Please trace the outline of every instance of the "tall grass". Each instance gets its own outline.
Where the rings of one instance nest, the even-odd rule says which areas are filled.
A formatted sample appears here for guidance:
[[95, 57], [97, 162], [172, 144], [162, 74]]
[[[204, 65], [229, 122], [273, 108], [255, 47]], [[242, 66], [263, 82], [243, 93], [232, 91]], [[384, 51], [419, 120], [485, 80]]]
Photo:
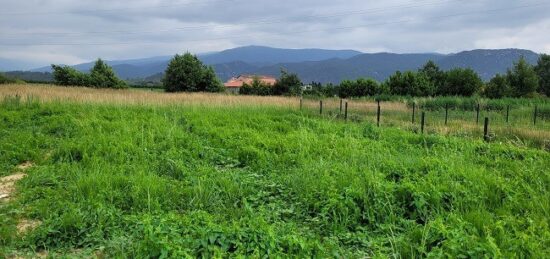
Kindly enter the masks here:
[[479, 104], [480, 109], [491, 111], [503, 111], [508, 108], [515, 109], [528, 107], [532, 107], [536, 105], [540, 106], [546, 109], [550, 108], [550, 100], [546, 98], [529, 99], [523, 98], [513, 98], [491, 99], [487, 99], [476, 97], [437, 97], [433, 98], [422, 98], [410, 99], [406, 102], [410, 108], [414, 102], [417, 106], [417, 107], [432, 111], [437, 110], [441, 110], [446, 108], [459, 110], [472, 111], [476, 110]]
[[[16, 172], [15, 165], [32, 160], [35, 165], [17, 185], [17, 198], [10, 203], [0, 205], [0, 256], [31, 254], [45, 250], [52, 256], [81, 256], [88, 254], [111, 257], [339, 257], [351, 258], [374, 257], [522, 257], [543, 258], [550, 253], [550, 228], [548, 222], [550, 207], [550, 152], [504, 143], [487, 143], [477, 140], [428, 134], [422, 135], [394, 127], [378, 128], [369, 122], [350, 123], [283, 106], [267, 106], [141, 105], [99, 104], [86, 97], [84, 103], [9, 98], [0, 104], [0, 176]], [[15, 226], [20, 219], [34, 219], [43, 223], [23, 236], [17, 233]]]

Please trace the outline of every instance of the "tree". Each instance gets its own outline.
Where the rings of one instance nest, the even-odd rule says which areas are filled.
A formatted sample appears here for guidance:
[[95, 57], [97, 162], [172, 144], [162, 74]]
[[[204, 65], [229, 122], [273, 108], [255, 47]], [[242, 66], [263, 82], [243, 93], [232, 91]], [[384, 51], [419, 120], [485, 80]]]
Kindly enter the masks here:
[[95, 63], [93, 68], [91, 69], [90, 74], [91, 86], [98, 88], [114, 88], [118, 89], [123, 88], [128, 88], [125, 82], [117, 77], [114, 72], [113, 69], [102, 60], [98, 59]]
[[539, 83], [537, 74], [532, 65], [528, 64], [524, 57], [521, 57], [519, 61], [515, 63], [513, 68], [508, 70], [507, 74], [507, 78], [511, 86], [515, 97], [527, 97], [533, 95], [537, 91]]
[[498, 74], [497, 74], [486, 85], [485, 89], [484, 90], [484, 96], [495, 99], [497, 98], [501, 98], [511, 96], [512, 92], [512, 90], [506, 76]]
[[430, 81], [434, 86], [436, 90], [436, 93], [439, 93], [440, 89], [442, 89], [443, 85], [444, 84], [446, 75], [445, 72], [441, 71], [439, 67], [436, 63], [431, 60], [430, 60], [417, 72], [422, 73], [423, 73], [427, 76]]
[[483, 86], [483, 81], [475, 71], [469, 68], [456, 68], [447, 72], [444, 83], [442, 87], [438, 93], [442, 95], [465, 96], [471, 96], [481, 90]]
[[432, 96], [435, 92], [435, 88], [428, 78], [424, 73], [420, 73], [409, 71], [402, 73], [398, 70], [395, 74], [391, 75], [389, 79], [385, 83], [389, 89], [390, 93], [395, 95], [418, 96]]
[[302, 90], [302, 83], [299, 77], [294, 73], [289, 74], [289, 73], [283, 70], [281, 70], [281, 75], [273, 87], [273, 93], [276, 95], [300, 95]]
[[204, 73], [202, 78], [202, 82], [200, 83], [201, 87], [204, 87], [204, 91], [209, 92], [220, 92], [224, 91], [224, 88], [222, 83], [218, 78], [215, 73], [214, 69], [210, 66], [204, 66], [205, 69], [203, 71]]
[[375, 80], [370, 78], [368, 79], [360, 78], [355, 81], [349, 80], [345, 80], [340, 83], [339, 91], [338, 95], [342, 98], [353, 97], [374, 96], [383, 92], [382, 88], [379, 83]]
[[536, 66], [535, 69], [539, 79], [539, 92], [545, 94], [545, 95], [550, 97], [550, 55], [544, 54], [542, 54], [539, 58]]
[[68, 66], [60, 66], [52, 64], [53, 76], [56, 84], [64, 86], [80, 86], [102, 88], [126, 88], [127, 86], [125, 82], [117, 77], [111, 67], [106, 64], [102, 59], [98, 59], [95, 63], [93, 68], [90, 70], [90, 74], [86, 74]]
[[266, 84], [259, 79], [260, 78], [256, 76], [255, 78], [254, 76], [252, 83], [247, 85], [245, 82], [241, 88], [240, 87], [239, 94], [248, 95], [258, 95], [263, 96], [272, 95], [273, 93], [273, 89], [270, 85]]
[[338, 94], [340, 98], [346, 98], [354, 96], [354, 94], [355, 82], [351, 80], [342, 80], [344, 81], [340, 82]]
[[55, 84], [63, 86], [92, 86], [91, 77], [87, 74], [83, 73], [69, 66], [61, 66], [52, 64], [53, 75]]
[[195, 56], [189, 53], [182, 55], [176, 54], [170, 61], [166, 70], [162, 81], [166, 91], [171, 92], [177, 92], [181, 91], [196, 92], [200, 91], [217, 92], [222, 91], [223, 87], [221, 83], [217, 78], [212, 68], [206, 66]]

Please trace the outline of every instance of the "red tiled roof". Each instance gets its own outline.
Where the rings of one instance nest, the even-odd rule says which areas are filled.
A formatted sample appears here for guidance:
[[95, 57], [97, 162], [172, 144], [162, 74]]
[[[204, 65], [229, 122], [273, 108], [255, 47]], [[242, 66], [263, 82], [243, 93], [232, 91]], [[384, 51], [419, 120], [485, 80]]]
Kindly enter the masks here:
[[254, 78], [258, 78], [262, 83], [273, 86], [275, 84], [277, 80], [276, 78], [268, 76], [245, 75], [240, 75], [240, 76], [232, 78], [225, 83], [224, 86], [228, 88], [238, 88], [242, 87], [244, 83], [248, 84], [252, 84]]

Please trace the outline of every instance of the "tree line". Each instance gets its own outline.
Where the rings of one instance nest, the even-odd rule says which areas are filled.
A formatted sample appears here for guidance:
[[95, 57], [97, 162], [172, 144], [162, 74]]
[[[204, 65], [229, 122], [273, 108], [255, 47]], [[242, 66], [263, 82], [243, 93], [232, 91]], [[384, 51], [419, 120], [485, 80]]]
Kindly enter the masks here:
[[[505, 74], [498, 74], [489, 81], [485, 83], [475, 71], [469, 68], [457, 68], [446, 71], [441, 70], [434, 61], [429, 61], [422, 67], [416, 71], [397, 71], [382, 83], [372, 79], [361, 78], [354, 80], [344, 80], [339, 85], [329, 84], [324, 85], [314, 82], [305, 90], [299, 77], [295, 74], [282, 70], [279, 78], [274, 86], [266, 85], [256, 77], [251, 84], [244, 84], [240, 90], [240, 94], [249, 95], [303, 95], [338, 96], [343, 98], [388, 95], [396, 95], [418, 97], [441, 96], [470, 96], [477, 95], [492, 98], [515, 97], [534, 97], [538, 95], [550, 96], [550, 55], [542, 54], [535, 66], [530, 65], [522, 56]], [[220, 92], [225, 90], [223, 84], [217, 77], [212, 67], [204, 64], [194, 55], [187, 53], [181, 55], [177, 54], [170, 61], [165, 71], [162, 81], [164, 89], [168, 92]], [[128, 88], [127, 84], [116, 76], [112, 68], [99, 58], [89, 73], [84, 73], [68, 66], [52, 65], [53, 74], [56, 84], [67, 86], [82, 86], [102, 88]]]
[[126, 83], [115, 75], [113, 69], [102, 60], [98, 59], [90, 71], [90, 73], [84, 73], [68, 66], [51, 65], [54, 79], [56, 84], [64, 86], [80, 86], [100, 88], [114, 88], [119, 89], [128, 87]]
[[311, 90], [307, 90], [304, 94], [323, 96], [338, 96], [343, 98], [388, 95], [396, 95], [418, 97], [443, 96], [472, 96], [477, 95], [492, 98], [517, 97], [534, 97], [538, 95], [550, 96], [550, 55], [542, 54], [536, 66], [529, 65], [522, 56], [505, 74], [497, 74], [490, 81], [485, 83], [475, 71], [469, 68], [457, 68], [446, 71], [441, 70], [434, 61], [429, 61], [421, 68], [415, 71], [396, 72], [383, 82], [370, 79], [344, 80], [339, 85], [329, 84], [323, 85], [314, 81], [311, 85]]

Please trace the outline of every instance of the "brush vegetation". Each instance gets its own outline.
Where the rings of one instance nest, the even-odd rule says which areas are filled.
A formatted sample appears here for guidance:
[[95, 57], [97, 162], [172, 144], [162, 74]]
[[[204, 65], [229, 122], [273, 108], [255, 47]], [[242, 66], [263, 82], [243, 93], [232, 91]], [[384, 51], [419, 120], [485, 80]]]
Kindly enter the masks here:
[[[92, 103], [56, 98], [46, 103], [33, 97], [4, 96], [0, 108], [0, 176], [16, 173], [16, 165], [31, 160], [35, 165], [27, 171], [28, 176], [18, 182], [16, 199], [0, 204], [0, 258], [15, 255], [35, 255], [47, 250], [50, 255], [82, 256], [88, 254], [110, 257], [339, 257], [349, 258], [372, 257], [466, 257], [543, 258], [550, 254], [550, 153], [538, 149], [439, 135], [421, 135], [393, 127], [377, 128], [371, 122], [347, 123], [285, 106], [173, 104]], [[21, 220], [33, 220], [41, 223], [23, 235], [15, 227]], [[161, 93], [142, 93], [152, 97]]]

